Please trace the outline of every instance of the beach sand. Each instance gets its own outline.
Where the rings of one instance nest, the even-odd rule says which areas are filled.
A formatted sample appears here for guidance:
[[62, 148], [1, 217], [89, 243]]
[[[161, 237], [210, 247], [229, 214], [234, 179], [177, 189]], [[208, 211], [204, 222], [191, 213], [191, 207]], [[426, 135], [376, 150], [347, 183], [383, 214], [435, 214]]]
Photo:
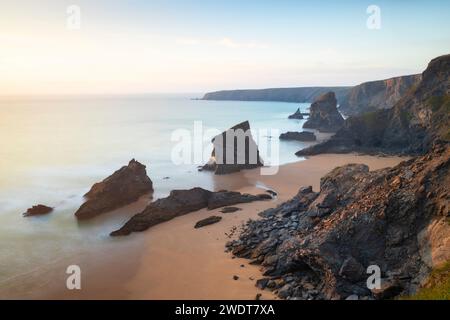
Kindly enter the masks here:
[[[156, 226], [142, 233], [135, 233], [128, 237], [113, 239], [110, 247], [84, 257], [82, 268], [82, 290], [66, 290], [64, 277], [68, 277], [62, 271], [58, 285], [44, 286], [40, 298], [67, 299], [248, 299], [255, 299], [256, 293], [262, 293], [262, 299], [272, 299], [276, 297], [270, 292], [258, 290], [255, 286], [256, 280], [262, 277], [260, 267], [248, 264], [248, 260], [236, 258], [232, 259], [231, 254], [224, 251], [226, 242], [231, 239], [226, 235], [234, 227], [238, 228], [233, 237], [237, 236], [240, 227], [247, 219], [258, 219], [257, 213], [268, 208], [274, 207], [295, 195], [300, 187], [310, 185], [318, 192], [320, 184], [320, 178], [337, 166], [352, 163], [363, 163], [368, 165], [371, 170], [394, 166], [406, 158], [363, 156], [353, 154], [341, 155], [328, 155], [314, 156], [302, 161], [281, 166], [276, 175], [263, 176], [258, 169], [222, 176], [215, 176], [216, 190], [232, 186], [240, 192], [261, 193], [261, 185], [274, 190], [279, 194], [274, 200], [235, 205], [243, 210], [232, 213], [220, 213], [220, 209], [210, 210], [202, 210], [182, 216]], [[219, 215], [224, 218], [218, 223], [198, 229], [194, 229], [195, 222], [211, 215]], [[234, 280], [235, 275], [240, 278]]]

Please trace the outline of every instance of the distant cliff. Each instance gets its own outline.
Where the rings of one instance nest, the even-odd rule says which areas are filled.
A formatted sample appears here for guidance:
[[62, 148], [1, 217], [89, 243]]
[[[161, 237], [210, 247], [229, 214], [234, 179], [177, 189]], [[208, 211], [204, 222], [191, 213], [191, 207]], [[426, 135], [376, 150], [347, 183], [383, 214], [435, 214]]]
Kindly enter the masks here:
[[305, 102], [312, 102], [319, 96], [327, 92], [331, 91], [335, 92], [336, 97], [339, 103], [345, 96], [348, 95], [352, 87], [297, 87], [295, 88], [283, 88], [261, 89], [235, 90], [218, 91], [214, 92], [206, 93], [202, 99], [205, 100], [222, 100], [245, 101], [269, 101], [292, 102], [300, 103]]
[[388, 109], [393, 107], [400, 99], [404, 95], [416, 85], [417, 85], [421, 78], [420, 73], [415, 75], [410, 75], [397, 77], [384, 80], [366, 82], [354, 87], [349, 91], [348, 95], [339, 101], [340, 105], [339, 110], [346, 115], [357, 115], [368, 112], [372, 112], [381, 109]]
[[355, 152], [374, 153], [381, 152], [385, 153], [420, 154], [427, 152], [433, 143], [438, 139], [450, 143], [450, 54], [435, 58], [429, 64], [427, 68], [422, 74], [421, 80], [414, 86], [397, 102], [393, 108], [380, 110], [349, 117], [345, 122], [343, 127], [329, 140], [302, 150], [296, 153], [299, 156], [310, 155], [322, 153], [340, 153]]

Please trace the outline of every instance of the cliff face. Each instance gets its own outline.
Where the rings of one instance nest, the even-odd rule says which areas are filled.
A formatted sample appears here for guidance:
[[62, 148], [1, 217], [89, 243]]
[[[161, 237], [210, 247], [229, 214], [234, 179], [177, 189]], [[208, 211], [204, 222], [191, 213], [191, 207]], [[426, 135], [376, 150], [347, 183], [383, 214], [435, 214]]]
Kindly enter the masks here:
[[385, 109], [392, 108], [400, 99], [400, 98], [420, 82], [421, 74], [414, 75], [402, 76], [384, 80], [367, 82], [363, 83], [352, 88], [349, 92], [340, 102], [340, 111], [346, 115], [356, 115], [375, 111], [381, 109]]
[[337, 101], [334, 92], [328, 92], [318, 97], [311, 105], [310, 110], [310, 115], [308, 120], [304, 123], [303, 128], [307, 128], [316, 129], [323, 132], [335, 132], [343, 126], [344, 120], [340, 113], [338, 112], [337, 107]]
[[[433, 267], [441, 265], [450, 259], [450, 150], [449, 146], [441, 142], [434, 145], [429, 154], [400, 163], [395, 167], [370, 172], [366, 165], [352, 164], [336, 168], [321, 179], [320, 192], [314, 192], [311, 187], [303, 187], [293, 199], [277, 207], [260, 213], [263, 219], [248, 222], [239, 239], [228, 244], [228, 248], [237, 256], [252, 259], [254, 264], [262, 264], [267, 278], [258, 281], [258, 285], [277, 291], [280, 298], [317, 299], [345, 299], [349, 297], [368, 299], [386, 299], [397, 295], [414, 293]], [[368, 289], [367, 282], [369, 275], [366, 270], [371, 266], [379, 266], [381, 273], [381, 287]]]
[[450, 55], [445, 55], [434, 59], [430, 62], [427, 68], [422, 74], [422, 78], [420, 82], [399, 100], [393, 108], [381, 110], [346, 119], [343, 127], [328, 141], [297, 152], [298, 156], [325, 153], [344, 153], [354, 151], [368, 153], [413, 154], [422, 154], [428, 151], [431, 144], [434, 140], [450, 141]]
[[261, 89], [237, 90], [229, 90], [206, 93], [202, 99], [205, 100], [223, 100], [246, 101], [270, 101], [293, 102], [301, 103], [314, 101], [319, 96], [327, 92], [331, 91], [335, 92], [337, 100], [340, 101], [349, 93], [351, 87], [300, 87], [296, 88], [283, 88]]

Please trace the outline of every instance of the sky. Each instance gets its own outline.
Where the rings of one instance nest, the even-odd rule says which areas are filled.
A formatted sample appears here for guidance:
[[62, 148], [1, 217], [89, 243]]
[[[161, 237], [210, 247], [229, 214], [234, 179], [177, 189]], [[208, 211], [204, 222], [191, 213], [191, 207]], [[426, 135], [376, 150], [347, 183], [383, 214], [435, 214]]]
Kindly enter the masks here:
[[[0, 95], [57, 94], [124, 94], [135, 93], [204, 92], [224, 89], [310, 86], [355, 85], [362, 82], [421, 72], [432, 58], [450, 52], [450, 1], [377, 1], [301, 1], [229, 0], [225, 1], [137, 0], [99, 0], [95, 1], [77, 0], [0, 0]], [[380, 11], [380, 29], [367, 28], [367, 20], [373, 18], [373, 11], [367, 12], [369, 5], [376, 5]], [[79, 21], [75, 11], [67, 11], [73, 5], [80, 9]]]

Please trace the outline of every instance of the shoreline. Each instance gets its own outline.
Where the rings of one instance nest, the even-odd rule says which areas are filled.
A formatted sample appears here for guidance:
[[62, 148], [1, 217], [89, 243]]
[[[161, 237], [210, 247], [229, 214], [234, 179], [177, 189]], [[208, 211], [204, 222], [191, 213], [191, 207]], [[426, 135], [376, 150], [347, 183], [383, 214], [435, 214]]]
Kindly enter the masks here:
[[[203, 209], [174, 219], [155, 226], [144, 232], [110, 240], [108, 244], [85, 254], [76, 257], [82, 270], [82, 290], [69, 291], [65, 288], [66, 270], [60, 267], [65, 264], [57, 265], [58, 273], [47, 269], [43, 277], [36, 279], [42, 282], [31, 296], [26, 292], [17, 292], [13, 297], [48, 299], [203, 299], [255, 299], [256, 294], [261, 294], [261, 299], [276, 299], [275, 295], [268, 291], [263, 291], [255, 287], [256, 280], [262, 277], [259, 266], [250, 265], [246, 259], [232, 258], [230, 253], [225, 252], [225, 242], [237, 237], [241, 225], [249, 219], [259, 219], [258, 213], [266, 209], [274, 207], [293, 197], [301, 186], [311, 186], [318, 192], [321, 177], [336, 167], [349, 163], [365, 163], [372, 170], [393, 166], [408, 158], [402, 157], [383, 157], [352, 154], [326, 154], [310, 157], [305, 160], [280, 166], [277, 174], [272, 176], [262, 176], [259, 169], [248, 170], [223, 176], [214, 176], [214, 188], [220, 188], [225, 185], [232, 185], [236, 187], [233, 191], [255, 194], [262, 191], [256, 186], [264, 186], [277, 192], [277, 197], [272, 200], [235, 205], [243, 210], [232, 213], [220, 213], [220, 208], [212, 210]], [[222, 216], [221, 222], [195, 230], [194, 225], [197, 221], [212, 215]], [[64, 262], [74, 261], [73, 257]], [[234, 275], [240, 278], [234, 280]]]

